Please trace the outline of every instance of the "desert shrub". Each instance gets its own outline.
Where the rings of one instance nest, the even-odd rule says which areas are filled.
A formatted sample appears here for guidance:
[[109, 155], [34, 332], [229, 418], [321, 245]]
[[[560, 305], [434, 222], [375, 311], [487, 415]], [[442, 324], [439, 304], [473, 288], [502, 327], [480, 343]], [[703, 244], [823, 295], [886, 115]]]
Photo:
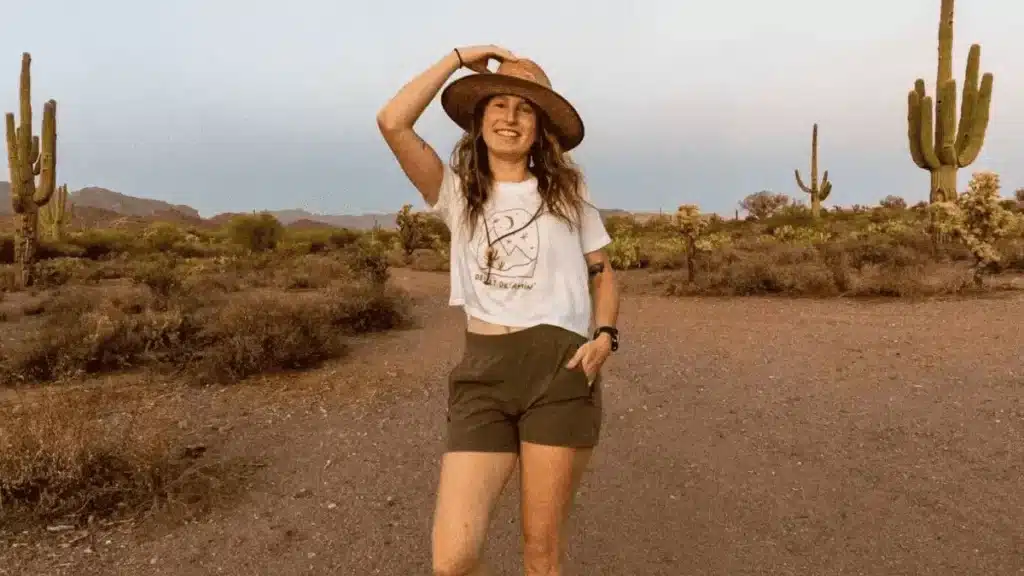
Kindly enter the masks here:
[[362, 235], [359, 231], [345, 228], [331, 231], [326, 240], [328, 247], [336, 250], [348, 248], [357, 242]]
[[384, 285], [390, 277], [389, 244], [379, 240], [375, 236], [371, 235], [361, 238], [353, 247], [354, 248], [348, 256], [349, 265], [358, 275], [369, 280], [374, 285]]
[[284, 228], [274, 216], [268, 213], [237, 215], [231, 218], [227, 227], [228, 236], [233, 243], [253, 252], [262, 252], [273, 250], [284, 236]]
[[245, 481], [248, 471], [233, 460], [212, 461], [204, 458], [205, 446], [183, 428], [191, 419], [191, 407], [184, 399], [168, 398], [149, 388], [99, 388], [36, 390], [18, 396], [15, 402], [0, 402], [0, 524], [10, 531], [57, 523], [83, 527], [89, 520], [166, 511], [183, 512], [184, 519], [206, 511], [214, 501], [232, 496]]
[[161, 254], [135, 262], [128, 268], [127, 275], [135, 284], [146, 286], [154, 294], [163, 298], [169, 297], [182, 286], [182, 273], [178, 270], [179, 259], [172, 254]]
[[88, 277], [88, 264], [80, 258], [59, 257], [39, 261], [36, 266], [38, 287], [52, 287], [61, 286], [75, 280], [81, 280]]
[[113, 287], [78, 286], [58, 291], [41, 306], [41, 324], [11, 344], [0, 344], [0, 368], [10, 382], [32, 382], [47, 381], [144, 366], [170, 367], [187, 372], [192, 380], [205, 383], [230, 381], [262, 372], [309, 367], [325, 359], [340, 356], [344, 351], [343, 338], [349, 334], [394, 328], [407, 321], [410, 311], [402, 293], [367, 278], [362, 280], [348, 272], [320, 290], [306, 293], [283, 292], [274, 288], [232, 292], [220, 291], [211, 283], [196, 283], [196, 279], [210, 275], [184, 271], [185, 263], [172, 266], [155, 260], [133, 269], [135, 285]]
[[69, 233], [63, 243], [46, 245], [54, 252], [54, 256], [78, 256], [94, 260], [106, 258], [117, 254], [133, 252], [137, 242], [135, 234], [122, 230], [94, 229], [87, 229], [82, 231]]
[[908, 297], [960, 293], [966, 290], [966, 280], [969, 276], [965, 268], [940, 264], [934, 259], [927, 243], [906, 245], [896, 238], [863, 236], [818, 243], [785, 242], [769, 237], [732, 241], [699, 257], [696, 279], [692, 283], [683, 275], [670, 277], [664, 282], [668, 294], [753, 295], [783, 294], [797, 296], [891, 296]]
[[190, 347], [193, 374], [203, 383], [237, 381], [258, 373], [313, 367], [325, 360], [340, 356], [345, 350], [344, 336], [331, 321], [327, 304], [319, 299], [296, 298], [266, 293], [250, 293], [230, 300], [211, 314], [210, 320], [203, 325], [196, 337], [200, 346]]
[[448, 254], [435, 249], [417, 249], [410, 256], [408, 265], [411, 269], [415, 270], [436, 272], [441, 271], [448, 271], [450, 266]]
[[687, 254], [686, 244], [683, 238], [677, 235], [667, 238], [659, 238], [645, 239], [642, 243], [639, 239], [634, 239], [636, 245], [635, 252], [639, 257], [634, 262], [636, 266], [658, 270], [679, 269], [686, 266]]
[[50, 394], [30, 405], [6, 412], [0, 420], [0, 518], [10, 521], [27, 516], [55, 518], [73, 514], [112, 513], [120, 505], [145, 503], [159, 497], [167, 487], [171, 470], [181, 471], [169, 446], [171, 426], [159, 432], [139, 424], [150, 415], [134, 417], [124, 413], [106, 416], [94, 410], [84, 410], [78, 397]]
[[173, 224], [164, 222], [156, 222], [147, 227], [142, 236], [142, 241], [150, 250], [158, 252], [170, 252], [177, 244], [185, 242], [186, 236], [185, 232]]

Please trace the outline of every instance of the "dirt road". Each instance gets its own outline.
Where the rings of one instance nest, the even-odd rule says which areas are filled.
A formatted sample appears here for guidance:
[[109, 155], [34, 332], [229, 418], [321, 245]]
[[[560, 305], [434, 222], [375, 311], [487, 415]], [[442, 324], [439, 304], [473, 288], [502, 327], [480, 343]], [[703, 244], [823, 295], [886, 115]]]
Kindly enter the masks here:
[[[1024, 297], [923, 303], [742, 299], [668, 299], [627, 295], [621, 311], [622, 347], [606, 366], [606, 420], [602, 444], [582, 488], [570, 552], [571, 574], [600, 575], [997, 575], [1024, 574], [1024, 364], [1020, 344]], [[254, 574], [429, 575], [429, 533], [443, 421], [444, 377], [461, 352], [461, 313], [443, 306], [446, 277], [400, 272], [398, 280], [416, 289], [423, 327], [360, 342], [352, 358], [299, 378], [304, 382], [277, 413], [251, 413], [230, 440], [236, 450], [266, 461], [244, 501], [183, 527], [103, 534], [92, 552], [83, 541], [66, 548], [43, 546], [31, 554], [0, 552], [17, 563], [0, 562], [0, 574]], [[520, 574], [516, 487], [512, 483], [495, 518], [488, 556], [500, 574]]]

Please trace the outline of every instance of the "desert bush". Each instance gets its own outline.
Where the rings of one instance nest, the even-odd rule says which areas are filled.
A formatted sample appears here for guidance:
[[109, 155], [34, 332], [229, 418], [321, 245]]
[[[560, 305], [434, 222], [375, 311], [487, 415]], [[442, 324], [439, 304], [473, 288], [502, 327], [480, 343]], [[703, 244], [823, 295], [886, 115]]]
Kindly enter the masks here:
[[227, 233], [232, 242], [252, 252], [262, 252], [274, 249], [281, 240], [284, 234], [284, 228], [278, 220], [271, 214], [265, 212], [258, 214], [246, 214], [233, 216], [227, 226]]
[[448, 271], [450, 266], [449, 256], [446, 252], [438, 249], [417, 249], [410, 255], [408, 264], [410, 268], [414, 270], [435, 272], [442, 271]]
[[88, 277], [88, 264], [80, 258], [64, 257], [58, 257], [40, 261], [37, 265], [37, 283], [39, 287], [52, 287], [61, 286], [70, 282]]
[[[133, 285], [93, 287], [84, 285], [59, 289], [41, 307], [41, 323], [15, 342], [0, 345], [0, 371], [9, 382], [42, 382], [145, 366], [168, 367], [185, 371], [196, 383], [226, 382], [269, 371], [303, 368], [342, 354], [346, 335], [400, 327], [409, 317], [409, 308], [403, 294], [385, 285], [375, 274], [338, 267], [332, 283], [323, 283], [320, 290], [303, 293], [286, 292], [276, 287], [220, 292], [214, 284], [195, 281], [210, 274], [188, 271], [189, 264], [154, 261], [132, 267]], [[233, 265], [226, 258], [222, 270]]]
[[150, 413], [134, 415], [110, 409], [99, 394], [71, 393], [63, 391], [59, 394], [34, 395], [33, 401], [13, 407], [0, 405], [0, 523], [8, 527], [29, 519], [76, 521], [91, 515], [108, 516], [123, 508], [150, 505], [171, 496], [179, 490], [196, 487], [177, 481], [191, 464], [189, 455], [182, 449], [184, 442], [176, 433], [177, 427]]
[[369, 280], [373, 284], [379, 286], [385, 284], [390, 277], [390, 267], [388, 242], [379, 240], [376, 236], [370, 235], [362, 238], [353, 246], [353, 250], [347, 255], [349, 264], [352, 270], [362, 277]]
[[94, 260], [102, 259], [114, 255], [136, 252], [137, 236], [125, 230], [101, 229], [87, 229], [81, 231], [68, 234], [64, 242], [51, 244], [43, 244], [42, 249], [54, 257], [82, 257]]
[[927, 245], [922, 249], [905, 246], [892, 239], [880, 240], [876, 238], [849, 238], [839, 242], [824, 242], [816, 244], [784, 242], [768, 238], [735, 241], [698, 259], [698, 271], [694, 283], [681, 275], [668, 278], [664, 285], [669, 294], [748, 295], [784, 294], [798, 296], [833, 296], [837, 295], [906, 297], [963, 293], [970, 271], [965, 267], [945, 266], [935, 261]]

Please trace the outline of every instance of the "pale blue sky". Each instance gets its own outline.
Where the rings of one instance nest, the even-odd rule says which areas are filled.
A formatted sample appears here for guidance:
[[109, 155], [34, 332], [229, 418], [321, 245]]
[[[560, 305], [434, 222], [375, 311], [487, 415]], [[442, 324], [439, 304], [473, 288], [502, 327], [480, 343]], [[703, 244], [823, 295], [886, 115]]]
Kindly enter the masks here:
[[[377, 0], [298, 0], [271, 3], [258, 0], [175, 0], [171, 3], [128, 0], [6, 2], [0, 21], [0, 109], [14, 111], [20, 53], [32, 52], [35, 108], [51, 96], [59, 101], [59, 177], [75, 189], [89, 184], [193, 206], [207, 216], [223, 211], [294, 208], [333, 213], [392, 211], [406, 201], [421, 205], [376, 131], [375, 112], [403, 83], [457, 45], [495, 42], [541, 63], [557, 88], [577, 105], [587, 125], [587, 138], [574, 157], [584, 165], [593, 196], [601, 206], [643, 210], [671, 209], [683, 202], [697, 202], [705, 209], [729, 214], [744, 195], [766, 188], [803, 197], [794, 184], [792, 169], [808, 170], [811, 124], [819, 122], [822, 168], [830, 169], [836, 203], [872, 203], [892, 192], [913, 201], [927, 197], [928, 174], [912, 165], [906, 145], [906, 94], [918, 76], [933, 90], [939, 0], [772, 0], [722, 0], [699, 2], [672, 0], [521, 0], [517, 2]], [[957, 5], [954, 62], [959, 81], [970, 42], [982, 43], [982, 70], [996, 74], [990, 129], [982, 156], [959, 177], [961, 189], [974, 169], [994, 169], [1002, 174], [1005, 196], [1024, 181], [1024, 3], [1008, 0], [974, 0]], [[446, 159], [458, 135], [435, 101], [417, 126]]]

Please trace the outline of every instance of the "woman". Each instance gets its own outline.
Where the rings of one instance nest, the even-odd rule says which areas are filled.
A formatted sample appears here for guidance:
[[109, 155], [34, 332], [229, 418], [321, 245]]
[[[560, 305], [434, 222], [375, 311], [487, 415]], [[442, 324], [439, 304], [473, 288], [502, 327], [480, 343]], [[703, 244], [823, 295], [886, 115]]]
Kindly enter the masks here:
[[[528, 575], [561, 575], [562, 532], [576, 487], [598, 438], [601, 422], [600, 367], [617, 344], [618, 291], [604, 248], [610, 241], [597, 209], [589, 202], [581, 174], [566, 153], [583, 140], [583, 122], [571, 104], [551, 89], [547, 76], [536, 64], [495, 46], [456, 48], [405, 85], [379, 112], [377, 120], [382, 134], [408, 178], [451, 231], [450, 305], [462, 305], [467, 316], [466, 351], [449, 377], [447, 447], [442, 462], [432, 536], [433, 573], [440, 575], [487, 575], [480, 557], [491, 513], [516, 463], [520, 462], [525, 567]], [[448, 167], [412, 126], [451, 75], [462, 67], [478, 72], [455, 81], [441, 95], [442, 106], [455, 123], [466, 131], [455, 147]], [[486, 68], [492, 58], [500, 63], [496, 73]], [[597, 329], [591, 333], [592, 311]]]

